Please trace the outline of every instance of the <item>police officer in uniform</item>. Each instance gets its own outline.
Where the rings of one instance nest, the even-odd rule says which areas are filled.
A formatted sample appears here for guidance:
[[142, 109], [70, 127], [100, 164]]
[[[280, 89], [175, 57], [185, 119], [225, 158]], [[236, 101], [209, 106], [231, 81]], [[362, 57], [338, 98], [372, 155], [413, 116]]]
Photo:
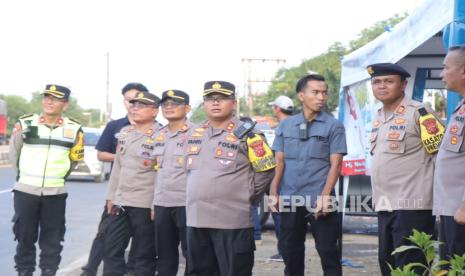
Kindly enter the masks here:
[[[154, 212], [155, 238], [156, 250], [158, 254], [157, 259], [157, 269], [158, 275], [168, 276], [177, 274], [179, 263], [179, 244], [181, 244], [182, 254], [186, 257], [187, 244], [186, 243], [186, 214], [185, 210], [186, 200], [186, 176], [184, 166], [184, 150], [187, 140], [187, 131], [192, 127], [192, 123], [186, 120], [186, 116], [190, 110], [189, 101], [189, 95], [181, 90], [169, 90], [163, 92], [161, 102], [160, 102], [164, 118], [168, 120], [168, 124], [160, 129], [155, 135], [155, 141], [153, 153], [157, 161], [157, 174], [154, 198]], [[186, 265], [185, 275], [187, 272], [187, 267]]]
[[[377, 63], [367, 67], [368, 72], [371, 76], [371, 83], [374, 96], [383, 104], [374, 118], [370, 140], [371, 144], [372, 164], [371, 178], [373, 190], [373, 201], [378, 214], [379, 264], [383, 275], [390, 275], [389, 263], [392, 267], [402, 267], [406, 264], [416, 262], [426, 263], [423, 253], [418, 250], [409, 250], [403, 253], [392, 255], [392, 251], [399, 246], [411, 244], [406, 238], [411, 235], [413, 229], [430, 234], [434, 234], [434, 218], [432, 214], [432, 196], [434, 161], [434, 153], [428, 153], [421, 138], [430, 132], [438, 137], [439, 141], [442, 136], [440, 132], [441, 124], [439, 120], [432, 116], [433, 112], [423, 104], [406, 97], [404, 91], [407, 85], [407, 79], [411, 75], [400, 66], [392, 63]], [[430, 121], [424, 123], [421, 117], [430, 114]], [[425, 133], [422, 134], [424, 126], [428, 126]], [[417, 273], [423, 272], [418, 268]]]
[[[443, 242], [440, 248], [442, 259], [448, 259], [456, 254], [462, 256], [465, 252], [465, 172], [464, 168], [465, 160], [465, 101], [462, 99], [454, 111], [449, 121], [445, 135], [440, 147], [436, 161], [433, 208], [434, 214], [440, 218], [440, 241]], [[444, 61], [444, 68], [441, 75], [447, 89], [454, 91], [465, 98], [465, 46], [460, 46], [451, 47]]]
[[235, 86], [229, 82], [221, 81], [211, 81], [204, 84], [204, 107], [208, 120], [203, 123], [192, 128], [188, 133], [186, 162], [187, 174], [186, 208], [187, 226], [187, 238], [189, 275], [202, 276], [234, 276], [251, 275], [254, 262], [254, 253], [255, 247], [253, 234], [252, 209], [252, 203], [256, 202], [267, 189], [274, 174], [274, 160], [271, 150], [266, 143], [263, 136], [253, 129], [253, 124], [241, 122], [233, 114], [237, 103], [235, 97]]
[[[338, 245], [341, 229], [340, 218], [337, 211], [332, 208], [335, 204], [334, 193], [334, 187], [340, 175], [343, 155], [347, 153], [344, 127], [340, 122], [322, 111], [328, 97], [328, 87], [323, 76], [312, 74], [300, 79], [296, 86], [296, 91], [303, 108], [301, 113], [291, 116], [281, 122], [278, 127], [273, 145], [277, 164], [275, 177], [272, 182], [270, 190], [270, 195], [273, 211], [277, 211], [278, 204], [281, 218], [281, 226], [278, 245], [285, 263], [285, 275], [294, 276], [304, 276], [305, 264], [305, 238], [309, 221], [317, 250], [320, 257], [324, 275], [342, 275], [339, 249]], [[281, 203], [276, 199], [281, 196]]]
[[[143, 84], [134, 82], [126, 84], [122, 89], [122, 93], [124, 98], [124, 105], [128, 113], [125, 117], [109, 122], [106, 126], [95, 148], [97, 149], [97, 159], [103, 162], [114, 162], [118, 138], [122, 128], [131, 124], [129, 110], [130, 105], [129, 101], [139, 92], [149, 91]], [[82, 268], [83, 272], [80, 276], [95, 276], [101, 261], [103, 258], [103, 246], [104, 234], [108, 220], [109, 215], [105, 204], [96, 236], [92, 244], [91, 251], [90, 251], [87, 265]], [[126, 269], [128, 272], [133, 269], [134, 263], [133, 250], [130, 250], [128, 263]]]
[[151, 276], [155, 274], [155, 252], [153, 224], [151, 220], [151, 208], [153, 200], [155, 173], [155, 161], [152, 155], [155, 141], [154, 133], [161, 127], [155, 120], [158, 112], [159, 98], [151, 93], [139, 91], [131, 101], [130, 113], [135, 125], [124, 127], [121, 131], [119, 137], [117, 151], [107, 191], [107, 209], [110, 215], [104, 239], [104, 264], [103, 275], [113, 276], [124, 275], [125, 267], [124, 252], [132, 235], [133, 251], [135, 262], [134, 271], [136, 275]]
[[39, 265], [42, 271], [42, 276], [51, 276], [56, 274], [61, 258], [60, 254], [63, 248], [61, 243], [64, 239], [65, 229], [65, 210], [67, 194], [65, 187], [65, 180], [75, 163], [83, 159], [83, 134], [80, 123], [61, 115], [68, 106], [68, 102], [71, 91], [66, 87], [51, 84], [46, 86], [42, 94], [42, 114], [30, 114], [20, 117], [13, 130], [9, 148], [11, 164], [17, 164], [18, 175], [13, 189], [14, 197], [14, 208], [15, 212], [13, 220], [14, 224], [13, 229], [16, 241], [18, 242], [14, 259], [19, 276], [32, 276], [36, 263], [36, 245], [37, 239], [41, 250]]

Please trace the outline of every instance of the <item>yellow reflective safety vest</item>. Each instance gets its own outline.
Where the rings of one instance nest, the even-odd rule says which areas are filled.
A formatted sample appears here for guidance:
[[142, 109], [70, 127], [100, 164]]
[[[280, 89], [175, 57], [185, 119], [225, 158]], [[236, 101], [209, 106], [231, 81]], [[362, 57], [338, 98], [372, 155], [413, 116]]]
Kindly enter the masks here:
[[[62, 123], [54, 127], [49, 127], [42, 123], [39, 115], [35, 115], [23, 117], [19, 119], [23, 132], [23, 144], [20, 153], [18, 163], [18, 182], [32, 186], [43, 187], [63, 187], [66, 178], [70, 172], [73, 161], [78, 161], [83, 159], [83, 134], [81, 129], [81, 125], [63, 116]], [[75, 149], [76, 143], [80, 144], [79, 149]], [[74, 151], [75, 158], [72, 156]]]

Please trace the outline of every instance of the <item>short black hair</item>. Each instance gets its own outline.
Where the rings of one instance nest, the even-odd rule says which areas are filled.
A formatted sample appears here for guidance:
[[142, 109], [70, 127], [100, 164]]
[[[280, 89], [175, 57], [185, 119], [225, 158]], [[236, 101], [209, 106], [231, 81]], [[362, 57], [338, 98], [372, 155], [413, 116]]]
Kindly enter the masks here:
[[296, 92], [298, 93], [304, 90], [306, 86], [309, 81], [321, 81], [326, 82], [325, 78], [321, 75], [317, 74], [310, 74], [301, 78], [297, 83], [296, 88]]
[[122, 94], [124, 95], [127, 91], [135, 89], [136, 90], [140, 92], [149, 92], [148, 90], [143, 84], [135, 82], [133, 82], [126, 84], [122, 89]]
[[450, 51], [458, 51], [460, 55], [463, 59], [461, 64], [464, 65], [465, 65], [465, 45], [456, 45], [458, 46], [453, 46], [448, 49]]
[[293, 115], [293, 110], [289, 110], [283, 109], [279, 107], [277, 108], [280, 108], [281, 112], [285, 114], [291, 116], [289, 115]]

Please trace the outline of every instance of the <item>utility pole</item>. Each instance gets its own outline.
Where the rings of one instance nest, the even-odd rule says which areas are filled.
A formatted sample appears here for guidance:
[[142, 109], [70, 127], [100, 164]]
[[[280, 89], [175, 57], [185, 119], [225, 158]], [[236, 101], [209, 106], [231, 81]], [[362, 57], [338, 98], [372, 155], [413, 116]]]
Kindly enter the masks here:
[[[282, 66], [286, 63], [286, 59], [281, 59], [265, 58], [261, 59], [257, 58], [243, 58], [242, 61], [245, 73], [244, 77], [246, 80], [247, 92], [246, 96], [247, 100], [247, 114], [249, 117], [253, 117], [254, 99], [255, 95], [253, 88], [253, 84], [267, 83], [271, 83], [273, 77], [275, 72]], [[276, 70], [271, 71], [274, 73], [261, 79], [256, 77], [253, 73], [257, 71], [256, 68], [254, 71], [253, 67], [256, 66], [261, 65], [262, 67], [271, 62], [270, 66], [274, 66]]]
[[106, 54], [106, 96], [105, 105], [104, 122], [106, 123], [110, 120], [111, 116], [112, 109], [111, 104], [109, 100], [109, 66], [110, 54], [108, 51]]

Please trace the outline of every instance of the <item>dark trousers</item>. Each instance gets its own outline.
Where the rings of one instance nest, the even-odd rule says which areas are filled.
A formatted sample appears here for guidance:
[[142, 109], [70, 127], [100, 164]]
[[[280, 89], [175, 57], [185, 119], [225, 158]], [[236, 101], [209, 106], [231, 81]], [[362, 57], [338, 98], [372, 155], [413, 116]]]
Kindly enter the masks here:
[[39, 266], [42, 270], [46, 269], [56, 271], [61, 260], [60, 254], [63, 248], [61, 243], [64, 239], [65, 229], [65, 211], [67, 194], [63, 194], [50, 196], [38, 196], [25, 193], [18, 191], [14, 191], [14, 210], [15, 212], [13, 220], [14, 223], [13, 230], [15, 237], [18, 243], [16, 249], [15, 262], [17, 271], [34, 271], [36, 263], [36, 250], [35, 243], [38, 241], [41, 250], [40, 257]]
[[113, 206], [112, 213], [108, 219], [109, 220], [104, 239], [104, 262], [103, 275], [114, 276], [123, 276], [125, 271], [124, 252], [132, 235], [133, 250], [135, 262], [134, 271], [137, 276], [153, 276], [155, 273], [155, 260], [154, 229], [150, 216], [151, 210], [147, 208], [127, 207]]
[[305, 269], [304, 261], [305, 257], [305, 240], [308, 223], [310, 222], [312, 235], [315, 241], [315, 246], [321, 260], [321, 264], [325, 275], [342, 275], [342, 270], [340, 260], [341, 258], [339, 250], [340, 236], [342, 229], [339, 213], [334, 212], [316, 219], [305, 207], [296, 207], [295, 212], [284, 212], [280, 213], [281, 217], [281, 226], [279, 240], [278, 244], [285, 263], [285, 276], [303, 276]]
[[[87, 264], [81, 269], [92, 275], [96, 275], [98, 268], [100, 264], [103, 259], [104, 235], [108, 224], [110, 215], [108, 214], [106, 204], [104, 208], [99, 225], [98, 226], [98, 230], [91, 247]], [[128, 262], [126, 265], [126, 271], [134, 269], [134, 261], [133, 244], [132, 242], [128, 258]]]
[[[426, 264], [426, 260], [423, 254], [420, 250], [408, 250], [402, 253], [391, 255], [396, 248], [403, 245], [412, 245], [406, 238], [412, 234], [413, 229], [429, 234], [434, 236], [434, 225], [435, 221], [431, 210], [396, 210], [391, 212], [382, 211], [378, 213], [378, 227], [379, 249], [378, 255], [381, 272], [385, 276], [391, 274], [388, 263], [394, 268], [398, 267], [402, 267], [408, 263], [419, 262]], [[422, 274], [423, 270], [419, 269], [415, 269], [416, 273]]]
[[187, 251], [189, 267], [188, 275], [193, 276], [251, 276], [254, 262], [254, 252], [255, 248], [253, 228], [237, 229], [221, 229], [203, 228], [187, 227]]
[[442, 243], [440, 246], [440, 253], [441, 259], [447, 260], [456, 254], [462, 256], [465, 252], [465, 225], [457, 224], [455, 221], [453, 216], [440, 216], [439, 234], [439, 238]]
[[[271, 213], [274, 224], [275, 235], [278, 240], [279, 240], [280, 229], [281, 219], [280, 214], [281, 213], [273, 212]], [[281, 256], [282, 255], [280, 251], [279, 246], [278, 247], [278, 252]]]
[[[154, 206], [155, 214], [155, 218], [154, 222], [155, 228], [155, 240], [156, 252], [158, 253], [157, 260], [157, 267], [158, 275], [164, 276], [177, 275], [179, 263], [179, 244], [181, 244], [182, 253], [187, 260], [186, 223], [186, 214], [185, 207], [172, 207]], [[184, 274], [187, 275], [188, 264], [186, 260], [186, 269]]]

